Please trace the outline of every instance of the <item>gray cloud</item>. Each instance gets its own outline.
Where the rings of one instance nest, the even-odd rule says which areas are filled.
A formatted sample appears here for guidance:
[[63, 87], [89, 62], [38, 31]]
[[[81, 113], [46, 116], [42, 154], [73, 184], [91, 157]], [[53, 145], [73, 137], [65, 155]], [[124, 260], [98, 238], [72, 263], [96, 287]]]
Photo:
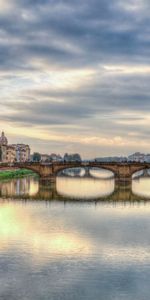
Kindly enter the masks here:
[[[148, 19], [144, 19], [146, 12], [145, 10], [139, 21], [137, 17], [141, 15], [141, 10], [135, 15], [130, 12], [127, 12], [118, 8], [119, 1], [100, 1], [96, 0], [93, 2], [87, 1], [86, 3], [77, 1], [75, 3], [64, 1], [37, 1], [36, 4], [31, 1], [18, 1], [14, 2], [16, 6], [12, 15], [9, 13], [1, 16], [0, 25], [6, 36], [9, 36], [11, 42], [16, 38], [20, 38], [20, 44], [14, 44], [11, 50], [5, 52], [6, 60], [12, 55], [14, 57], [21, 53], [25, 61], [30, 57], [47, 58], [50, 62], [55, 58], [59, 63], [76, 65], [81, 63], [85, 65], [96, 63], [100, 60], [104, 62], [105, 60], [112, 61], [112, 60], [119, 61], [122, 59], [125, 61], [136, 61], [139, 59], [144, 60], [146, 55], [149, 62], [149, 41], [146, 40], [141, 43], [138, 36], [147, 32], [149, 24]], [[64, 44], [68, 42], [73, 45], [77, 44], [82, 51], [76, 55], [74, 52], [69, 54]], [[54, 44], [59, 38], [62, 43], [59, 47], [54, 47]]]
[[[10, 5], [0, 13], [0, 62], [1, 66], [0, 75], [1, 81], [0, 86], [1, 90], [0, 101], [2, 109], [0, 113], [1, 121], [13, 124], [22, 124], [26, 126], [45, 126], [65, 134], [75, 134], [71, 126], [77, 126], [77, 133], [81, 135], [85, 133], [92, 137], [93, 132], [98, 136], [100, 131], [102, 136], [128, 136], [130, 132], [137, 137], [147, 139], [149, 134], [148, 125], [148, 115], [150, 107], [149, 94], [149, 84], [150, 70], [145, 69], [149, 66], [150, 49], [149, 28], [149, 18], [148, 14], [149, 2], [145, 0], [138, 8], [132, 0], [124, 2], [120, 1], [97, 0], [91, 1], [81, 1], [71, 2], [66, 0], [56, 1], [49, 0], [41, 1], [15, 1], [10, 1]], [[51, 85], [51, 81], [45, 85], [45, 75], [48, 82], [49, 72], [60, 71], [63, 77], [63, 72], [86, 70], [94, 71], [88, 80], [82, 76], [79, 85], [71, 87], [55, 88]], [[73, 76], [78, 79], [78, 74]], [[61, 76], [57, 80], [61, 81]]]

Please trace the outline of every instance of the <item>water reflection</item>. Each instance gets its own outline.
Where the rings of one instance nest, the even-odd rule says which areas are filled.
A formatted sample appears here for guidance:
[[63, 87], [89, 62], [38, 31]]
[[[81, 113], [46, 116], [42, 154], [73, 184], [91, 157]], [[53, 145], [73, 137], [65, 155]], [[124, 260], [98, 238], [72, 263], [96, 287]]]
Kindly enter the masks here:
[[114, 176], [113, 172], [99, 168], [94, 167], [92, 168], [86, 167], [84, 168], [69, 168], [62, 171], [60, 171], [59, 176], [70, 177], [76, 177], [80, 178], [82, 177], [87, 178], [96, 177], [94, 178], [107, 179], [114, 178]]
[[[31, 252], [30, 254], [36, 259], [40, 259], [41, 261], [46, 258], [43, 253], [57, 257], [59, 255], [69, 255], [71, 252], [71, 255], [85, 255], [89, 252], [91, 247], [89, 243], [82, 237], [76, 232], [70, 231], [65, 229], [64, 225], [60, 219], [56, 217], [55, 219], [47, 220], [47, 216], [45, 216], [44, 222], [41, 222], [41, 215], [39, 211], [37, 217], [33, 217], [33, 208], [28, 207], [25, 211], [23, 206], [15, 203], [11, 203], [1, 202], [0, 205], [0, 251], [7, 250], [10, 248], [16, 247], [16, 244], [21, 249], [25, 247], [27, 252]], [[51, 229], [55, 228], [55, 233]], [[48, 220], [48, 229], [46, 224]]]
[[77, 179], [71, 178], [65, 178], [61, 177], [63, 178], [58, 178], [56, 182], [56, 189], [58, 194], [72, 199], [95, 199], [112, 194], [113, 193], [115, 184], [113, 179], [107, 180], [99, 180], [88, 178], [79, 179], [78, 177]]
[[90, 171], [89, 171], [92, 176], [97, 178], [106, 179], [113, 178], [114, 176], [113, 172], [111, 172], [111, 171], [98, 168], [91, 168]]
[[150, 203], [136, 207], [122, 206], [120, 203], [115, 206], [101, 202], [95, 207], [92, 202], [85, 204], [78, 202], [75, 205], [70, 202], [65, 208], [61, 201], [49, 203], [34, 201], [25, 202], [19, 201], [7, 201], [5, 198], [0, 200], [0, 299], [14, 300], [38, 300], [42, 299], [65, 300], [92, 300], [106, 299], [108, 300], [117, 299], [121, 300], [126, 299], [149, 300], [150, 268], [150, 240], [149, 236], [150, 224]]
[[37, 194], [39, 190], [39, 184], [38, 179], [34, 178], [36, 177], [29, 176], [28, 177], [12, 179], [7, 181], [0, 181], [0, 195], [3, 196], [7, 197], [10, 196], [19, 196], [27, 194], [27, 195], [31, 196]]
[[5, 197], [14, 196], [31, 196], [29, 197], [35, 196], [46, 199], [51, 199], [58, 196], [63, 198], [64, 197], [75, 199], [91, 199], [91, 200], [100, 198], [100, 197], [109, 195], [113, 193], [115, 184], [113, 179], [105, 180], [101, 180], [90, 178], [74, 178], [58, 177], [56, 181], [56, 186], [50, 186], [52, 185], [45, 186], [40, 184], [38, 179], [31, 176], [27, 178], [15, 179], [6, 182], [0, 181], [0, 195]]
[[[36, 178], [28, 178], [14, 179], [8, 182], [0, 182], [1, 197], [0, 202], [0, 299], [14, 300], [39, 300], [43, 299], [64, 300], [73, 300], [126, 299], [149, 300], [150, 270], [150, 202], [142, 202], [138, 205], [132, 206], [118, 201], [113, 206], [111, 202], [99, 201], [96, 206], [92, 201], [68, 201], [67, 206], [61, 201], [17, 201], [25, 196], [32, 199], [62, 199], [58, 194], [63, 194], [63, 199], [77, 199], [81, 197], [86, 200], [93, 196], [104, 200], [108, 191], [112, 194], [106, 199], [135, 199], [132, 192], [145, 191], [145, 179], [135, 180], [132, 184], [132, 188], [124, 186], [119, 187], [111, 180], [87, 179], [58, 178], [55, 186], [41, 186]], [[15, 199], [6, 198], [11, 196]]]
[[140, 201], [145, 199], [150, 200], [150, 178], [141, 177], [133, 179], [131, 185], [118, 185], [113, 178], [102, 179], [100, 178], [78, 178], [58, 177], [55, 185], [47, 184], [49, 185], [42, 185], [37, 178], [31, 176], [26, 178], [14, 179], [7, 181], [0, 181], [0, 196], [9, 198], [10, 197], [38, 199], [49, 200], [62, 200], [67, 201], [71, 200], [96, 201], [108, 200], [117, 201]]
[[133, 193], [142, 197], [149, 198], [150, 200], [150, 177], [148, 178], [143, 177], [139, 177], [139, 179], [134, 179], [132, 182], [132, 191]]

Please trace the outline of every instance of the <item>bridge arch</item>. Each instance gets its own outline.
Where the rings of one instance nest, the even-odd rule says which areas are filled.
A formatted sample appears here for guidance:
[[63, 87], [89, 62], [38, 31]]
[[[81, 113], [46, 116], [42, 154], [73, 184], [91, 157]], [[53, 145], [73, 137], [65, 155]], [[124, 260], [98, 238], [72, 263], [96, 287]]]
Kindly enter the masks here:
[[[61, 175], [62, 174], [66, 176], [67, 177], [72, 177], [71, 174], [72, 173], [73, 175], [73, 171], [74, 169], [74, 173], [75, 177], [84, 177], [84, 173], [82, 176], [81, 172], [86, 170], [85, 169], [82, 165], [82, 167], [71, 167], [73, 168], [68, 167], [60, 170], [57, 172], [57, 176]], [[67, 171], [68, 169], [68, 172], [65, 172], [63, 171]]]
[[0, 164], [0, 171], [3, 170], [9, 171], [18, 169], [19, 170], [23, 169], [26, 170], [30, 170], [32, 171], [40, 177], [42, 176], [39, 169], [34, 166], [26, 164]]
[[65, 165], [54, 166], [54, 174], [55, 176], [59, 175], [60, 172], [64, 170], [71, 169], [79, 168], [84, 169], [89, 168], [91, 170], [95, 168], [96, 168], [100, 170], [104, 170], [109, 171], [113, 174], [114, 177], [117, 176], [117, 172], [115, 167], [113, 166], [97, 165], [91, 164], [85, 165], [81, 163], [82, 164], [77, 165], [77, 164], [75, 165], [71, 164], [73, 165], [67, 164], [69, 165], [65, 164], [67, 165], [63, 164]]
[[[113, 171], [105, 168], [97, 167], [90, 167], [89, 170], [90, 176], [93, 178], [102, 179], [106, 179], [104, 180], [110, 179], [115, 177], [115, 175]], [[100, 172], [96, 174], [96, 173], [94, 174], [94, 170], [95, 172], [99, 171]], [[106, 171], [105, 173], [101, 171]]]
[[133, 175], [134, 175], [138, 172], [148, 170], [150, 170], [150, 164], [149, 166], [147, 165], [143, 166], [145, 165], [141, 166], [140, 168], [140, 166], [136, 168], [138, 169], [134, 170], [131, 170], [131, 176], [133, 180]]
[[[78, 168], [80, 167], [70, 168], [66, 168], [57, 172], [57, 176], [63, 176], [72, 178], [89, 178], [97, 180], [106, 180], [113, 179], [114, 177], [114, 173], [112, 171], [105, 169], [94, 167], [85, 167], [81, 166], [83, 167]], [[106, 173], [102, 172], [94, 173], [95, 170], [95, 172], [100, 171], [106, 171]], [[63, 172], [66, 170], [68, 170], [68, 172]]]
[[103, 164], [105, 165], [100, 164], [100, 165], [95, 164], [97, 165], [90, 165], [92, 171], [93, 168], [97, 168], [98, 171], [98, 169], [101, 170], [110, 171], [112, 175], [111, 177], [110, 175], [110, 178], [114, 178], [114, 179], [118, 176], [118, 172], [114, 165], [108, 165], [110, 164], [107, 165]]

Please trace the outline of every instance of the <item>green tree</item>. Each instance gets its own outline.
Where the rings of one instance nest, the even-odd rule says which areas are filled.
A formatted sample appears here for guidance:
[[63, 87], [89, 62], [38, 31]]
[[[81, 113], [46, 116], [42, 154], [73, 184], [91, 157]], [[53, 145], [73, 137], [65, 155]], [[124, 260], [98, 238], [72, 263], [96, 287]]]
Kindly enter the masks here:
[[35, 162], [39, 162], [41, 159], [41, 157], [40, 153], [36, 152], [34, 152], [33, 155], [33, 161]]

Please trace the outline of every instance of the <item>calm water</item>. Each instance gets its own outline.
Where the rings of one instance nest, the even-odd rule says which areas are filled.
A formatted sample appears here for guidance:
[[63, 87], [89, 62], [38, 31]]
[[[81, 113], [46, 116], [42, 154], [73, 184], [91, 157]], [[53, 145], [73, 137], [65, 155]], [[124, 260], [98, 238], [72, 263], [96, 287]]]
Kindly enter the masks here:
[[107, 179], [97, 174], [96, 178], [71, 178], [63, 177], [57, 178], [56, 186], [41, 186], [36, 178], [31, 177], [4, 182], [0, 182], [0, 299], [7, 300], [83, 300], [120, 300], [125, 299], [150, 300], [150, 270], [150, 178], [134, 179], [131, 187], [117, 187], [112, 178]]

